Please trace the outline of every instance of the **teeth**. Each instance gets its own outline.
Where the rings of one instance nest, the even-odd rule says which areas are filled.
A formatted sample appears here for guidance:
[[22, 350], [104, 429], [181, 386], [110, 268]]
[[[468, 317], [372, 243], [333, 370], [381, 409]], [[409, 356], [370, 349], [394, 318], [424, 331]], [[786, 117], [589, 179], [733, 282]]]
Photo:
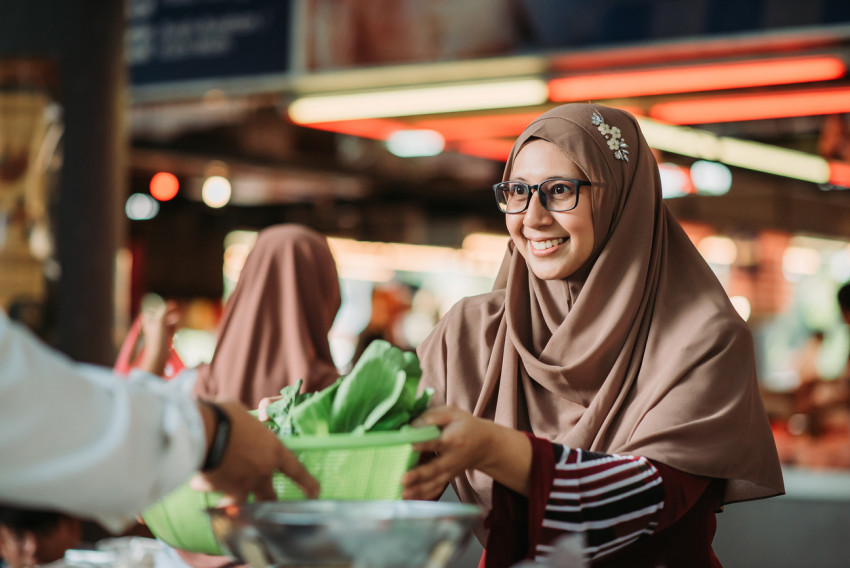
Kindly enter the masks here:
[[543, 250], [554, 247], [563, 243], [568, 239], [563, 237], [562, 238], [554, 239], [543, 241], [530, 241], [533, 248], [537, 250]]

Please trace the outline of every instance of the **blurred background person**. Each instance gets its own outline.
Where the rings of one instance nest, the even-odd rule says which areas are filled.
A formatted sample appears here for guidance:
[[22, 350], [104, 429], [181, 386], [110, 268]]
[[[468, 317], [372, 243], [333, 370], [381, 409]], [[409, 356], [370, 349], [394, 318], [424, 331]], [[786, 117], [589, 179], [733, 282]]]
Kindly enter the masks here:
[[0, 568], [26, 568], [41, 564], [55, 562], [63, 558], [66, 550], [78, 546], [80, 542], [82, 531], [79, 519], [60, 512], [32, 510], [0, 505]]
[[371, 296], [371, 314], [368, 324], [358, 337], [352, 361], [352, 365], [358, 360], [370, 343], [376, 339], [382, 339], [404, 350], [413, 350], [404, 333], [404, 321], [412, 306], [412, 298], [410, 290], [406, 285], [396, 281], [391, 282], [377, 285], [373, 288]]
[[[255, 409], [262, 398], [277, 396], [282, 388], [303, 380], [302, 392], [318, 391], [332, 384], [340, 375], [332, 359], [328, 336], [341, 303], [340, 287], [334, 259], [324, 236], [304, 226], [286, 224], [269, 227], [260, 232], [240, 274], [237, 286], [228, 300], [219, 326], [215, 351], [211, 363], [198, 365], [192, 391], [201, 399], [234, 398]], [[165, 370], [172, 336], [180, 319], [176, 303], [166, 303], [143, 318], [147, 349], [141, 362], [145, 370], [161, 375]], [[228, 558], [179, 551], [177, 556], [167, 548], [162, 562], [187, 563], [195, 567], [223, 566], [231, 562]], [[183, 377], [192, 375], [184, 373], [174, 379], [184, 388]]]

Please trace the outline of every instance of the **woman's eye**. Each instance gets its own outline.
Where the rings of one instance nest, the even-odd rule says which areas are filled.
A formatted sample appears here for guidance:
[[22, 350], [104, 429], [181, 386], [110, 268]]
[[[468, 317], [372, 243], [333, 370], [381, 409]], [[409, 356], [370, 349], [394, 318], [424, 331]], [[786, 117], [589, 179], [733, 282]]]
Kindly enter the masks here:
[[570, 190], [569, 186], [562, 184], [557, 184], [552, 187], [552, 195], [562, 195], [569, 192]]
[[528, 190], [524, 187], [516, 187], [513, 189], [513, 193], [517, 195], [522, 196], [526, 194]]

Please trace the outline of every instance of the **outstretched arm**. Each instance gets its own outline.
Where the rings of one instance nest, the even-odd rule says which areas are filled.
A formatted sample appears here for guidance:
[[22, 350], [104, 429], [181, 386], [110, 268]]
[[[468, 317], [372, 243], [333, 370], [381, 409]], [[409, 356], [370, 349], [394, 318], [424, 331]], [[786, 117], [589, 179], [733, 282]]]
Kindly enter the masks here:
[[414, 422], [415, 426], [437, 425], [443, 432], [439, 439], [415, 445], [415, 449], [423, 453], [433, 452], [437, 456], [404, 475], [402, 482], [404, 486], [403, 497], [407, 499], [437, 499], [450, 481], [468, 469], [475, 469], [483, 472], [501, 484], [523, 495], [528, 495], [532, 456], [531, 442], [524, 433], [496, 424], [492, 421], [475, 417], [465, 411], [452, 407], [439, 407], [427, 411]]

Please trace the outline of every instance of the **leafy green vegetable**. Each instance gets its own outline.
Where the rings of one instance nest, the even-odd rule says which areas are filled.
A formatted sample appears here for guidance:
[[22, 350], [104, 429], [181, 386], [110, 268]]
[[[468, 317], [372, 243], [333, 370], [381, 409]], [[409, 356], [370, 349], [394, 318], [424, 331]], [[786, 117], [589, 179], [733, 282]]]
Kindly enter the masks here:
[[334, 402], [334, 397], [344, 379], [340, 378], [330, 386], [316, 393], [308, 399], [294, 407], [291, 411], [291, 417], [294, 433], [302, 435], [326, 435], [332, 432], [330, 425], [331, 408]]
[[303, 383], [303, 379], [299, 379], [296, 384], [285, 387], [280, 391], [281, 398], [273, 402], [266, 407], [266, 412], [269, 418], [268, 426], [277, 434], [287, 436], [292, 434], [292, 425], [290, 417], [290, 412], [295, 405], [297, 397]]
[[392, 346], [388, 342], [377, 340], [369, 344], [352, 370], [344, 379], [333, 405], [331, 419], [331, 432], [349, 432], [362, 424], [367, 430], [385, 414], [394, 404], [403, 388], [404, 375], [404, 360], [401, 350]]
[[340, 378], [332, 385], [316, 393], [299, 394], [302, 381], [281, 390], [281, 398], [267, 407], [271, 428], [281, 437], [293, 435], [325, 435], [333, 433], [349, 433], [396, 430], [407, 424], [426, 409], [434, 392], [427, 388], [417, 397], [417, 391], [422, 371], [415, 353], [403, 351], [380, 339], [370, 343], [350, 373]]

